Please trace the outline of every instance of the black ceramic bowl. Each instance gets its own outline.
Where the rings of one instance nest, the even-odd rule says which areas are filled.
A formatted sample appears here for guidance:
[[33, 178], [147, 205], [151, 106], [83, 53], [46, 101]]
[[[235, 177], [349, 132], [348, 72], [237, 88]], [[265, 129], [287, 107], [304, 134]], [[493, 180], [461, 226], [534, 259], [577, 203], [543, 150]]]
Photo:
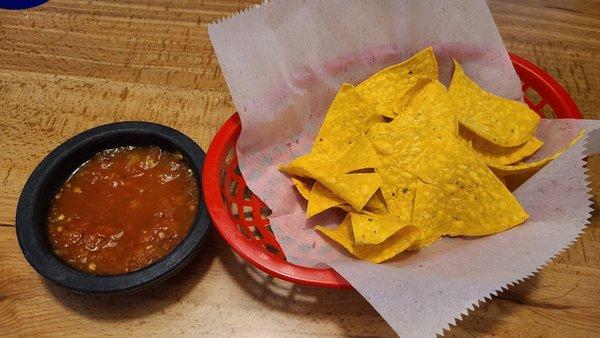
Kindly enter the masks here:
[[[136, 290], [163, 280], [175, 273], [190, 261], [202, 242], [210, 225], [210, 221], [204, 204], [201, 186], [201, 177], [204, 160], [204, 153], [196, 143], [183, 134], [171, 128], [157, 124], [145, 122], [121, 122], [101, 126], [88, 130], [71, 138], [52, 151], [38, 166], [33, 172], [26, 183], [19, 199], [16, 216], [16, 227], [19, 244], [27, 260], [36, 271], [49, 280], [63, 287], [82, 293], [103, 294]], [[56, 191], [75, 169], [100, 151], [121, 146], [156, 146], [169, 151], [179, 151], [187, 161], [196, 176], [199, 187], [198, 192], [199, 203], [197, 216], [186, 238], [172, 251], [160, 260], [144, 268], [126, 274], [105, 276], [94, 275], [76, 270], [65, 263], [53, 253], [48, 236], [46, 221], [52, 199]]]

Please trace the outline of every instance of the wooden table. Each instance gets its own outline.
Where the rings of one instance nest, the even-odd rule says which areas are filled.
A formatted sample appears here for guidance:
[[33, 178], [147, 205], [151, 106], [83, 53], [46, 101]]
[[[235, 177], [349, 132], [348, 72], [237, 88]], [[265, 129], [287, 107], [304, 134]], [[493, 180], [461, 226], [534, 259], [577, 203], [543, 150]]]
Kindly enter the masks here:
[[[46, 154], [68, 137], [94, 126], [119, 120], [148, 120], [172, 126], [192, 137], [205, 149], [219, 126], [235, 110], [206, 32], [208, 23], [252, 5], [257, 1], [188, 0], [76, 1], [53, 0], [42, 6], [28, 11], [0, 12], [0, 139], [3, 145], [0, 157], [0, 335], [151, 335], [288, 336], [316, 335], [393, 336], [393, 331], [356, 291], [341, 291], [300, 287], [266, 276], [238, 259], [215, 232], [211, 232], [201, 253], [185, 270], [159, 287], [137, 294], [113, 297], [93, 297], [74, 294], [47, 283], [31, 269], [20, 252], [15, 236], [14, 217], [19, 193], [30, 172]], [[600, 336], [600, 217], [595, 213], [591, 225], [576, 243], [537, 275], [480, 307], [448, 332], [447, 336]], [[600, 118], [600, 6], [599, 2], [555, 0], [551, 1], [491, 1], [490, 6], [509, 50], [531, 60], [544, 68], [568, 89], [587, 118]], [[600, 161], [592, 156], [590, 163], [593, 190], [600, 191]]]

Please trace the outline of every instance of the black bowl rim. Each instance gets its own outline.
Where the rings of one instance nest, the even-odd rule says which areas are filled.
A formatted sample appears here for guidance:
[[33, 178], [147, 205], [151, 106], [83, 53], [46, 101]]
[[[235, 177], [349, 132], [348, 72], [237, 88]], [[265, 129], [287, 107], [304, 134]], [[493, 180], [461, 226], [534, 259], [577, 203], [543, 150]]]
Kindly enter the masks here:
[[[60, 145], [48, 154], [33, 171], [22, 190], [17, 207], [15, 224], [18, 241], [21, 249], [29, 264], [43, 277], [61, 286], [80, 293], [93, 294], [105, 294], [137, 290], [163, 280], [177, 272], [191, 260], [201, 245], [211, 224], [204, 202], [202, 192], [202, 169], [206, 154], [192, 139], [177, 130], [157, 123], [138, 121], [126, 121], [107, 124], [92, 128], [74, 136]], [[137, 134], [142, 138], [146, 137], [167, 142], [176, 150], [180, 151], [192, 169], [197, 179], [199, 202], [197, 215], [187, 236], [178, 246], [163, 258], [142, 269], [119, 275], [95, 275], [76, 270], [65, 263], [50, 251], [25, 239], [34, 237], [35, 230], [33, 224], [38, 223], [30, 209], [42, 198], [40, 190], [54, 171], [58, 170], [59, 163], [78, 151], [85, 151], [86, 147], [93, 147], [95, 142], [101, 142], [105, 139]], [[123, 146], [132, 145], [123, 142]], [[150, 140], [149, 144], [155, 143]]]

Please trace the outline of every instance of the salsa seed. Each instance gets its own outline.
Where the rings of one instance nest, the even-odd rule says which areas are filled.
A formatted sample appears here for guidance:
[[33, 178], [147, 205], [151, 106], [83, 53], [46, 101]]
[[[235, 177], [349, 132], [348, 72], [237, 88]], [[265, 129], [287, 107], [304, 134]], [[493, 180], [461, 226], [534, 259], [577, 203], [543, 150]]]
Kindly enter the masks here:
[[117, 240], [115, 239], [119, 239], [124, 233], [125, 232], [121, 230], [121, 231], [118, 232], [118, 233], [111, 235], [111, 238]]
[[63, 228], [62, 226], [57, 226], [57, 231], [60, 232], [64, 229]]
[[90, 263], [88, 266], [89, 270], [94, 271], [96, 268], [96, 264], [94, 263]]
[[154, 246], [152, 245], [147, 245], [146, 248], [146, 250], [148, 250], [152, 248]]
[[55, 199], [59, 199], [60, 197], [60, 193], [58, 193], [55, 195]]
[[161, 231], [162, 232], [158, 232], [158, 237], [162, 239], [163, 238], [165, 237], [164, 233]]
[[58, 221], [60, 221], [64, 220], [65, 216], [62, 214], [60, 214], [57, 218]]
[[196, 206], [195, 208], [195, 205], [189, 205], [189, 209], [192, 211], [195, 210]]
[[71, 190], [75, 193], [81, 193], [82, 191], [79, 187], [75, 187]]

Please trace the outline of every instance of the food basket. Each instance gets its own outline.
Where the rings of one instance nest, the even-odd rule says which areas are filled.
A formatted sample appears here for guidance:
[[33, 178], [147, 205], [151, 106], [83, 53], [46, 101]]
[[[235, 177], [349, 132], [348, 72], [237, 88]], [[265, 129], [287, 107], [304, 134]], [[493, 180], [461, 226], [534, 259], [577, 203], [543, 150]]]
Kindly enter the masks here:
[[[318, 287], [343, 288], [350, 287], [349, 283], [332, 269], [324, 269], [303, 267], [287, 262], [284, 253], [275, 238], [269, 224], [270, 209], [255, 195], [249, 190], [239, 169], [235, 146], [241, 130], [240, 118], [237, 113], [227, 120], [217, 133], [209, 147], [204, 165], [202, 183], [206, 206], [215, 227], [235, 252], [261, 270], [271, 275], [294, 283]], [[510, 57], [517, 73], [521, 80], [525, 102], [543, 118], [582, 118], [580, 111], [565, 89], [547, 73], [535, 65], [520, 57], [511, 54]]]

